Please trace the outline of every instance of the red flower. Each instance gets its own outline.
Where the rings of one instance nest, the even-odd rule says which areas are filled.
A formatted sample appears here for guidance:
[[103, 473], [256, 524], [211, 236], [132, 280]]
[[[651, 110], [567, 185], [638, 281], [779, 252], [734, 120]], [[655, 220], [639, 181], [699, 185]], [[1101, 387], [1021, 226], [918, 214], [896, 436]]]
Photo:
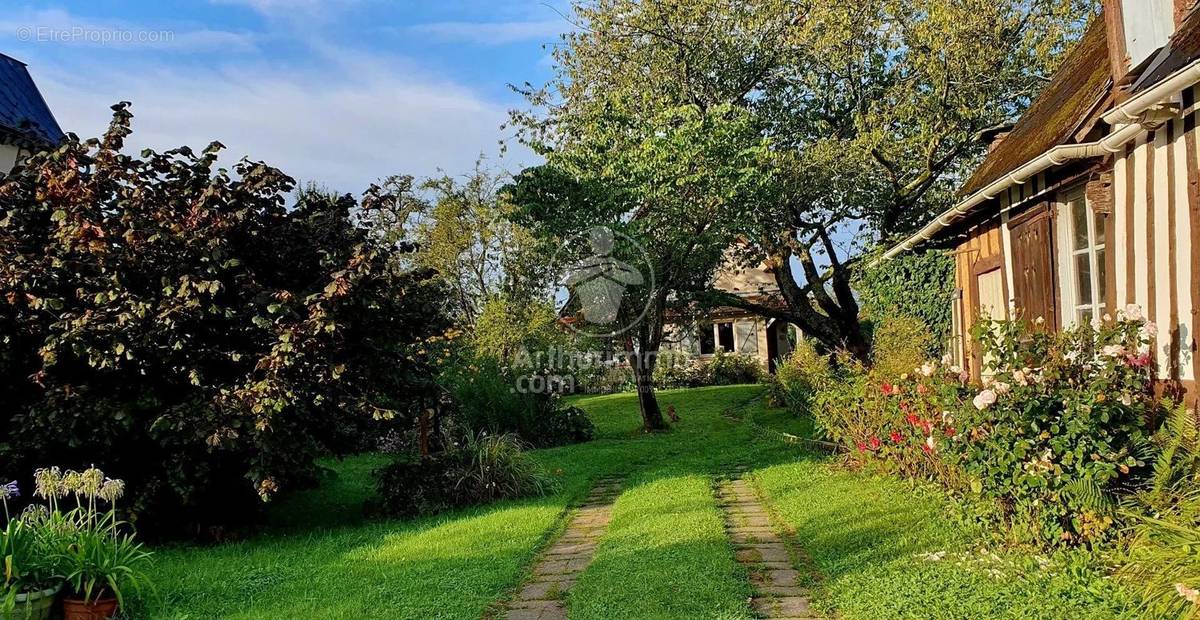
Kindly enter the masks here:
[[877, 450], [881, 447], [881, 442], [879, 438], [875, 437], [871, 437], [869, 441], [871, 450]]
[[922, 419], [917, 422], [919, 427], [925, 435], [929, 435], [931, 432], [931, 422], [927, 420]]
[[891, 395], [896, 393], [899, 391], [891, 384], [886, 382], [881, 385], [881, 392], [885, 395]]
[[924, 452], [928, 454], [931, 454], [933, 450], [927, 443], [922, 443], [921, 447]]
[[1133, 356], [1129, 356], [1128, 362], [1132, 367], [1139, 368], [1143, 368], [1149, 366], [1151, 362], [1151, 358], [1148, 352], [1135, 357]]
[[957, 431], [954, 427], [948, 427], [945, 429], [945, 433], [947, 437], [953, 437], [955, 436]]
[[917, 387], [917, 392], [920, 394], [926, 394], [928, 391], [928, 387], [923, 384], [919, 384]]
[[890, 433], [890, 438], [892, 442], [898, 444], [903, 441], [903, 436], [898, 432], [894, 431]]
[[858, 442], [857, 444], [857, 448], [859, 452], [865, 452], [866, 450], [866, 444], [862, 442]]
[[920, 422], [920, 418], [914, 414], [909, 414], [905, 416], [906, 422], [912, 426], [916, 426]]

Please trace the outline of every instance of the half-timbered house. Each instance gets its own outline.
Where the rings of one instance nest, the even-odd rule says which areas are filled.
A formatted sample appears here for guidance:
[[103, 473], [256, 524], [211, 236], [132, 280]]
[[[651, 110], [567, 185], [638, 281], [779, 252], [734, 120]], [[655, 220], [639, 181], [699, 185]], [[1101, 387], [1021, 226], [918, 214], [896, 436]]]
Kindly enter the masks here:
[[1197, 102], [1200, 97], [1200, 11], [1195, 0], [1105, 0], [1103, 13], [1094, 20], [1040, 96], [1012, 128], [993, 132], [990, 151], [963, 189], [959, 202], [887, 252], [886, 258], [921, 246], [938, 245], [952, 247], [957, 267], [952, 356], [976, 372], [982, 367], [979, 351], [967, 334], [978, 317], [1017, 318], [1060, 330], [1136, 304], [1160, 329], [1152, 345], [1158, 379], [1194, 401], [1200, 364], [1196, 359], [1197, 331], [1200, 326], [1200, 160], [1197, 155]]

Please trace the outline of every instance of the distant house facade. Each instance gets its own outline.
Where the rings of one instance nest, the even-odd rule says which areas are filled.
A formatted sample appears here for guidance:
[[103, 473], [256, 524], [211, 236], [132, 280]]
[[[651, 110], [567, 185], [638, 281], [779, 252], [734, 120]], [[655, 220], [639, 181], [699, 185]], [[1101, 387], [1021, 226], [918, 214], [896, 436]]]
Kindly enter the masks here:
[[997, 134], [988, 155], [963, 188], [961, 201], [885, 254], [886, 258], [922, 246], [950, 247], [955, 256], [957, 293], [953, 303], [954, 337], [948, 348], [958, 362], [980, 372], [980, 349], [966, 334], [979, 317], [1017, 318], [1061, 330], [1135, 305], [1160, 327], [1152, 347], [1159, 382], [1194, 401], [1200, 364], [1196, 359], [1200, 309], [1200, 163], [1197, 128], [1200, 75], [1200, 11], [1195, 0], [1105, 0], [1102, 15], [1095, 19], [1041, 95], [1010, 131]]
[[8, 56], [0, 54], [0, 174], [7, 174], [22, 160], [32, 153], [61, 143], [64, 135], [28, 71], [25, 64]]
[[[768, 371], [773, 372], [777, 361], [791, 352], [800, 332], [796, 327], [788, 323], [759, 315], [737, 307], [723, 306], [706, 310], [698, 317], [692, 317], [687, 321], [676, 320], [667, 324], [667, 350], [685, 351], [701, 359], [711, 357], [719, 351], [753, 357]], [[727, 260], [712, 284], [715, 289], [745, 298], [757, 304], [772, 307], [783, 307], [784, 303], [773, 275], [765, 265], [747, 268], [738, 265], [736, 261]]]

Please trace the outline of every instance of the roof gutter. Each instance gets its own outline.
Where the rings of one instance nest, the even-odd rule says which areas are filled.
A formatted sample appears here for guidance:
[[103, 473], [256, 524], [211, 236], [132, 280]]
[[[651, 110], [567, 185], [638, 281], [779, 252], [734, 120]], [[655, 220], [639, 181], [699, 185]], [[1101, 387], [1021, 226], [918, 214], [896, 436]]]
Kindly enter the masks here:
[[1162, 100], [1173, 96], [1180, 90], [1200, 81], [1200, 61], [1197, 61], [1103, 116], [1104, 120], [1117, 129], [1100, 141], [1055, 147], [974, 193], [958, 204], [940, 215], [916, 233], [885, 252], [879, 260], [887, 260], [924, 242], [981, 204], [993, 199], [1009, 187], [1022, 184], [1049, 168], [1062, 165], [1075, 160], [1097, 157], [1122, 151], [1124, 145], [1145, 131], [1156, 128], [1166, 121], [1178, 117], [1179, 109], [1160, 106]]
[[1173, 97], [1180, 91], [1187, 88], [1200, 81], [1200, 59], [1186, 66], [1154, 86], [1127, 100], [1124, 104], [1105, 114], [1102, 118], [1111, 126], [1124, 123], [1135, 122], [1141, 115], [1166, 99]]

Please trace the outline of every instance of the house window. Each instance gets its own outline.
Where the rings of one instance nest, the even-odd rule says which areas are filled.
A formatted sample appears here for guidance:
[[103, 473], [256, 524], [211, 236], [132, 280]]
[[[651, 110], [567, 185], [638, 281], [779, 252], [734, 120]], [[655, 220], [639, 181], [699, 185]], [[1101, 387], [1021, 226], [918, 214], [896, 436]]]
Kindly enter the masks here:
[[735, 348], [734, 343], [734, 331], [732, 322], [725, 322], [716, 324], [717, 332], [717, 340], [722, 351], [729, 352], [733, 352]]
[[1064, 323], [1086, 324], [1104, 313], [1107, 280], [1105, 254], [1107, 246], [1105, 227], [1105, 215], [1095, 212], [1088, 203], [1083, 192], [1080, 188], [1067, 194], [1059, 215], [1060, 241], [1060, 285], [1062, 289], [1062, 306]]
[[700, 353], [703, 355], [712, 355], [715, 351], [715, 331], [713, 325], [702, 325], [699, 330]]

